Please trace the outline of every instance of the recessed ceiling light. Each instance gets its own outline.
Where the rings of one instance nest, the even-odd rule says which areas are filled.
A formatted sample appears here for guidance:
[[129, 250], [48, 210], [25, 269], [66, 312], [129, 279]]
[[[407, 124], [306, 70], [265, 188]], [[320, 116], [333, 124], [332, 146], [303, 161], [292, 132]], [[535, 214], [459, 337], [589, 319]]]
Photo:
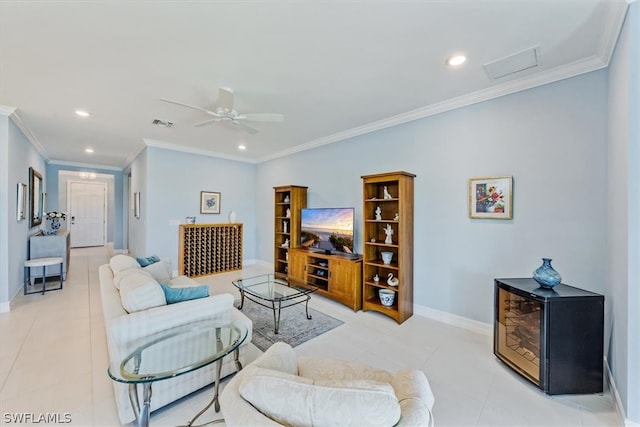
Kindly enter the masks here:
[[91, 114], [87, 112], [82, 110], [77, 110], [76, 109], [75, 114], [81, 117], [89, 117], [90, 115]]
[[452, 66], [457, 66], [462, 65], [465, 61], [466, 63], [466, 56], [462, 55], [455, 55], [455, 56], [448, 57], [446, 61], [447, 65]]
[[94, 149], [90, 148], [85, 148], [84, 152], [90, 154], [94, 153]]
[[246, 145], [242, 144], [240, 144], [239, 146], [238, 144], [238, 149], [243, 151], [247, 149]]

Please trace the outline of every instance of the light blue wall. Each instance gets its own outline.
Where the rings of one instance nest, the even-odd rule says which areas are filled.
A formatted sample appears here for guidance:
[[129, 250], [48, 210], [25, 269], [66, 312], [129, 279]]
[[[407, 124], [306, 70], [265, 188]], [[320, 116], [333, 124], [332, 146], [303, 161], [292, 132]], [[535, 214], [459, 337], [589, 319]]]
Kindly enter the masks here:
[[640, 19], [637, 4], [631, 4], [630, 8], [609, 68], [608, 179], [607, 199], [608, 213], [607, 223], [608, 239], [608, 279], [610, 290], [607, 296], [611, 308], [608, 313], [612, 327], [609, 351], [607, 358], [618, 393], [625, 408], [627, 419], [640, 423], [640, 336], [639, 332], [640, 316], [638, 309], [640, 302], [640, 144], [639, 138], [640, 114], [638, 95], [640, 91]]
[[108, 185], [108, 191], [107, 240], [113, 243], [114, 249], [124, 249], [123, 234], [123, 216], [120, 214], [123, 210], [123, 172], [92, 167], [82, 167], [65, 165], [49, 164], [47, 167], [47, 210], [66, 210], [65, 206], [59, 206], [59, 200], [66, 200], [66, 195], [60, 195], [59, 171], [90, 172], [111, 175], [113, 176], [113, 185]]
[[[170, 258], [174, 269], [178, 266], [178, 223], [185, 223], [186, 216], [197, 216], [196, 223], [228, 223], [230, 210], [236, 211], [238, 222], [243, 223], [244, 238], [243, 245], [243, 259], [248, 260], [255, 259], [255, 165], [179, 152], [153, 147], [147, 147], [143, 154], [146, 158], [146, 174], [145, 185], [140, 185], [142, 193], [142, 217], [140, 223], [147, 224], [146, 245], [131, 251], [134, 256], [144, 256], [155, 254], [161, 257]], [[212, 191], [221, 193], [221, 214], [200, 214], [200, 191]], [[132, 170], [132, 180], [136, 175], [135, 170]], [[139, 225], [134, 219], [132, 227]]]
[[[601, 293], [608, 290], [605, 280], [606, 246], [605, 222], [606, 158], [607, 71], [599, 71], [380, 131], [258, 165], [257, 189], [258, 211], [270, 213], [257, 219], [259, 259], [272, 260], [273, 204], [273, 186], [291, 184], [309, 186], [308, 206], [313, 207], [352, 206], [357, 208], [356, 249], [362, 251], [361, 175], [399, 170], [415, 173], [414, 299], [417, 304], [487, 323], [493, 320], [493, 279], [497, 277], [529, 277], [544, 257], [550, 257], [566, 283]], [[468, 218], [468, 178], [512, 174], [514, 178], [514, 220], [472, 220]]]
[[2, 178], [0, 182], [0, 198], [3, 213], [0, 219], [0, 306], [2, 310], [8, 310], [11, 299], [22, 290], [23, 264], [28, 255], [28, 240], [30, 235], [38, 231], [38, 227], [30, 228], [29, 223], [30, 211], [27, 210], [27, 219], [18, 222], [16, 215], [17, 203], [17, 183], [24, 183], [29, 185], [29, 167], [32, 167], [43, 176], [46, 189], [45, 163], [43, 159], [30, 143], [22, 132], [8, 116], [0, 114], [0, 154], [0, 167]]

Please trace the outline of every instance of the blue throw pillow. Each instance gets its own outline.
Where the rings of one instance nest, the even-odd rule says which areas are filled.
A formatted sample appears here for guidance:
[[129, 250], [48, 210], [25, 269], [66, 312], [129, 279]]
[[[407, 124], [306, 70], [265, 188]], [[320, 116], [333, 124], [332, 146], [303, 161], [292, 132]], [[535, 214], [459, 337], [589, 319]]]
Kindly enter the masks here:
[[193, 287], [172, 287], [164, 284], [160, 284], [164, 292], [167, 304], [171, 304], [189, 300], [207, 297], [209, 296], [209, 287], [205, 285]]
[[140, 257], [137, 257], [136, 260], [141, 267], [145, 267], [152, 264], [160, 261], [159, 257], [155, 255], [152, 256], [144, 258]]

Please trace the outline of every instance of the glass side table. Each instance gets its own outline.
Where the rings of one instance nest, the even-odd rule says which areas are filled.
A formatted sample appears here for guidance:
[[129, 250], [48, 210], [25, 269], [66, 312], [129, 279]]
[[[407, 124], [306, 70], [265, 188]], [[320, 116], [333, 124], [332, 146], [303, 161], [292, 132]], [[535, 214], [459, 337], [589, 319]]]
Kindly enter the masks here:
[[[211, 405], [215, 405], [215, 410], [219, 413], [219, 385], [223, 358], [233, 352], [237, 370], [242, 369], [239, 359], [239, 348], [246, 338], [248, 333], [246, 327], [239, 323], [224, 324], [217, 320], [206, 319], [163, 331], [138, 340], [130, 344], [130, 348], [123, 360], [112, 363], [108, 369], [108, 374], [111, 379], [129, 385], [129, 396], [136, 418], [137, 425], [141, 427], [149, 425], [152, 383], [189, 373], [215, 362], [216, 372], [214, 396], [210, 403], [186, 424], [190, 427]], [[143, 404], [141, 409], [139, 402], [137, 388], [140, 384], [143, 388]]]

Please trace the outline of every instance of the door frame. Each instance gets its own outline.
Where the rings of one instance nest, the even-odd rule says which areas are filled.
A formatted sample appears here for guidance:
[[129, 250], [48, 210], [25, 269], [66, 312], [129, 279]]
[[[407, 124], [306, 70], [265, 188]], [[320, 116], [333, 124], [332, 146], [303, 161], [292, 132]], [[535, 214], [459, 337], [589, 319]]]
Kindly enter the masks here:
[[[90, 181], [74, 179], [67, 179], [67, 212], [69, 212], [69, 217], [71, 217], [71, 205], [72, 193], [71, 189], [73, 183], [85, 184], [98, 185], [102, 186], [103, 190], [102, 199], [103, 197], [103, 233], [102, 246], [106, 246], [107, 242], [108, 207], [107, 205], [108, 201], [108, 183], [101, 181]], [[68, 227], [70, 230], [71, 223], [70, 225], [71, 218], [69, 218], [69, 222]]]

